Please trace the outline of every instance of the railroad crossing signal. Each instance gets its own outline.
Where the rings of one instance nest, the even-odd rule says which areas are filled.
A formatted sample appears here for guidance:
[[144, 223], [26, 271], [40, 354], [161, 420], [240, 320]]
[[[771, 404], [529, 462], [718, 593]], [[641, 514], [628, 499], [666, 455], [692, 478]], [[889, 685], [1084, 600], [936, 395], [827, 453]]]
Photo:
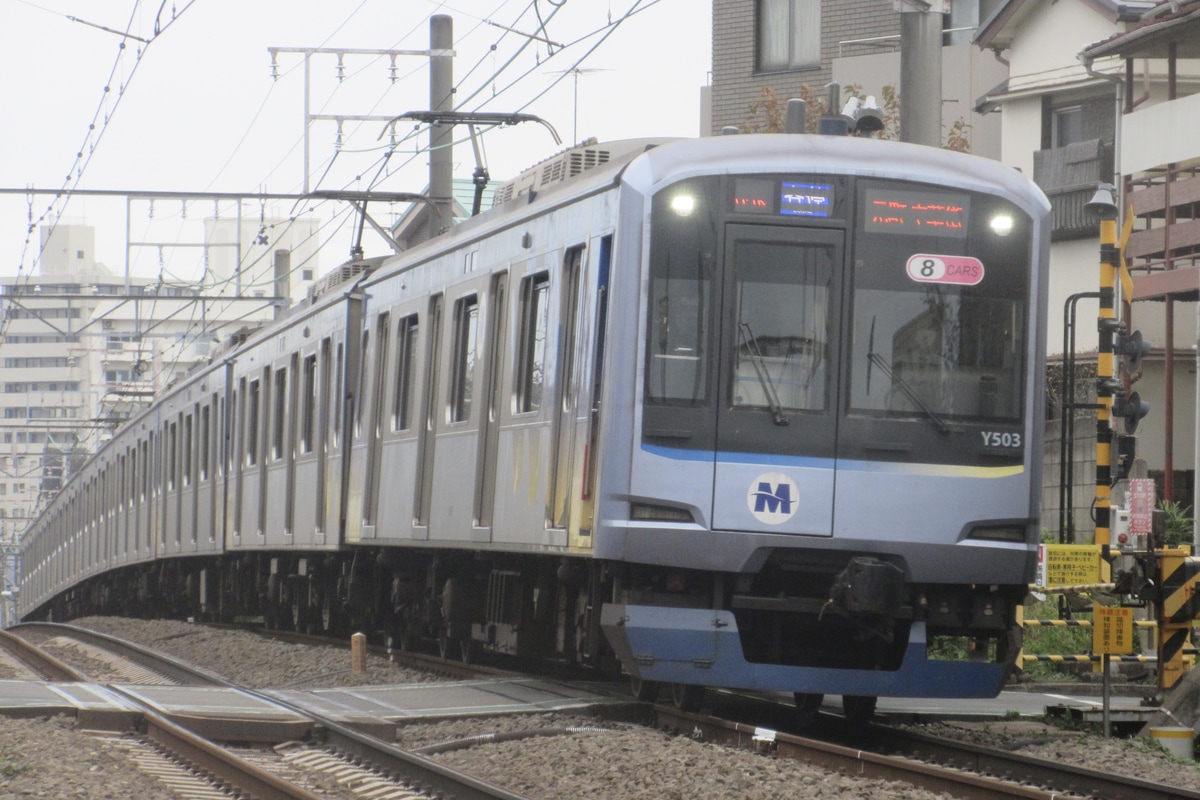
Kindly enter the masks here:
[[1114, 396], [1112, 404], [1112, 413], [1114, 418], [1123, 418], [1126, 434], [1132, 434], [1136, 431], [1139, 420], [1148, 413], [1150, 408], [1149, 403], [1141, 400], [1139, 394], [1135, 390], [1128, 397]]

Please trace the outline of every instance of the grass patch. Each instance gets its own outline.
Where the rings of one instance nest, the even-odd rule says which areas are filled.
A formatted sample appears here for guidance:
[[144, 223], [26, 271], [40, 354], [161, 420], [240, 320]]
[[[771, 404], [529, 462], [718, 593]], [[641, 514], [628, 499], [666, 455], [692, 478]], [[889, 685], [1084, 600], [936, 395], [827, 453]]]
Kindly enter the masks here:
[[[1089, 654], [1092, 641], [1092, 628], [1084, 627], [1025, 626], [1023, 649], [1026, 655], [1054, 655], [1071, 656]], [[1081, 666], [1073, 664], [1069, 666], [1055, 662], [1029, 661], [1021, 665], [1025, 674], [1034, 679], [1048, 679], [1075, 676]], [[1055, 620], [1059, 619], [1058, 597], [1052, 596], [1045, 600], [1025, 607], [1025, 620], [1036, 619]], [[1082, 669], [1091, 670], [1085, 663]], [[1082, 618], [1090, 619], [1090, 613]]]

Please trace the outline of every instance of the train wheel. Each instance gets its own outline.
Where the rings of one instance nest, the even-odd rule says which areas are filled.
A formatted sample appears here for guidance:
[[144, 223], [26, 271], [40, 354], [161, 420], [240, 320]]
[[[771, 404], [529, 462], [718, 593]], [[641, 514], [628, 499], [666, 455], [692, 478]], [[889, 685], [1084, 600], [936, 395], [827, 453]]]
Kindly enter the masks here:
[[411, 623], [405, 620], [400, 623], [396, 639], [396, 647], [402, 652], [407, 652], [411, 651], [413, 642], [413, 631]]
[[693, 712], [700, 710], [705, 692], [705, 687], [701, 685], [672, 683], [672, 699], [675, 706], [682, 711]]
[[329, 632], [331, 629], [333, 605], [330, 595], [327, 592], [323, 595], [321, 607], [321, 623], [323, 632]]
[[797, 692], [793, 695], [797, 713], [797, 724], [802, 728], [810, 728], [814, 726], [818, 718], [824, 697], [822, 693], [805, 693]]
[[861, 729], [870, 723], [874, 716], [878, 698], [874, 696], [843, 696], [843, 708], [846, 725], [852, 730]]
[[631, 676], [631, 691], [635, 699], [642, 702], [655, 702], [658, 697], [660, 686], [657, 681], [645, 680], [636, 676]]

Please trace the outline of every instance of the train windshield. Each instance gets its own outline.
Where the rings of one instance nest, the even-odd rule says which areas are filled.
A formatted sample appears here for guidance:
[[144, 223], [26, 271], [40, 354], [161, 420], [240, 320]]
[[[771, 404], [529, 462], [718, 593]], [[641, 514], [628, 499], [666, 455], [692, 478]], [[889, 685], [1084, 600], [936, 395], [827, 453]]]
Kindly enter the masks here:
[[850, 354], [850, 411], [925, 418], [942, 429], [952, 420], [1015, 421], [1021, 419], [1030, 243], [1028, 218], [1006, 203], [990, 197], [913, 185], [883, 183], [859, 186], [859, 217], [854, 240]]
[[869, 460], [899, 457], [936, 463], [1020, 464], [1026, 393], [1033, 220], [1012, 202], [999, 196], [921, 183], [817, 174], [691, 178], [656, 193], [652, 214], [644, 381], [643, 436], [647, 443], [665, 448]]

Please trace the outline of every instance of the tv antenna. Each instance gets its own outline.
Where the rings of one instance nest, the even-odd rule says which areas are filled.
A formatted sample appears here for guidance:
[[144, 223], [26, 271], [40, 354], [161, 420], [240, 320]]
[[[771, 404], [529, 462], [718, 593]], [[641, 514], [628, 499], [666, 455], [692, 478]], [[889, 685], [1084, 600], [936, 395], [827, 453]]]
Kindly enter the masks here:
[[570, 74], [573, 76], [573, 118], [572, 139], [573, 145], [579, 142], [577, 131], [578, 103], [578, 84], [580, 75], [614, 70], [603, 68], [580, 68], [576, 67], [567, 70], [563, 70], [552, 73], [553, 74], [563, 75]]

